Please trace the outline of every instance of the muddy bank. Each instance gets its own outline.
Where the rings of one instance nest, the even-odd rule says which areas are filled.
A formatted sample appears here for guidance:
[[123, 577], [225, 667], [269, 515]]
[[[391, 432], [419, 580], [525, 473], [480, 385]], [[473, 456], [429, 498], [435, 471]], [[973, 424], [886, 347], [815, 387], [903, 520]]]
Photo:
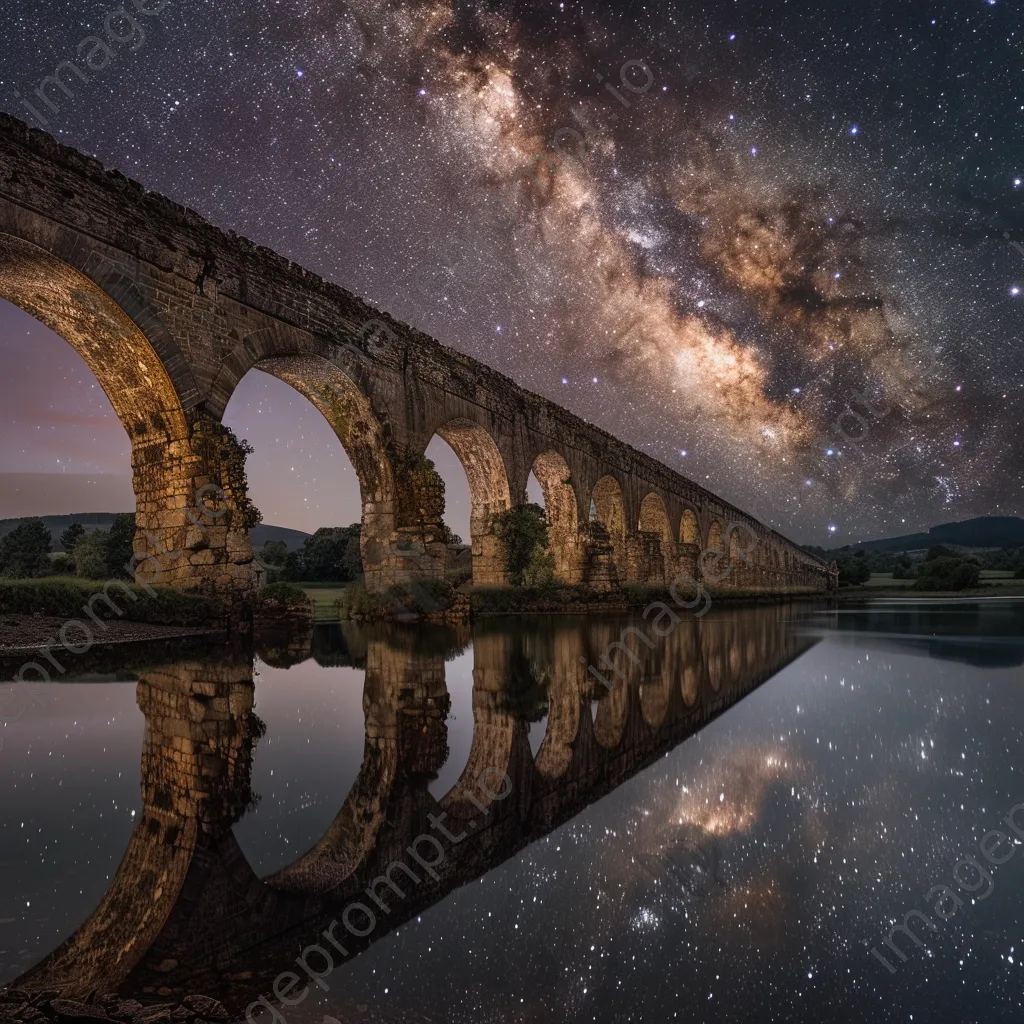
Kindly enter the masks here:
[[207, 626], [177, 626], [104, 619], [98, 622], [77, 620], [67, 629], [69, 619], [53, 616], [0, 613], [0, 657], [37, 654], [43, 646], [55, 652], [61, 650], [81, 653], [84, 647], [95, 648], [126, 644], [182, 638], [203, 637], [223, 638], [226, 630], [222, 624]]

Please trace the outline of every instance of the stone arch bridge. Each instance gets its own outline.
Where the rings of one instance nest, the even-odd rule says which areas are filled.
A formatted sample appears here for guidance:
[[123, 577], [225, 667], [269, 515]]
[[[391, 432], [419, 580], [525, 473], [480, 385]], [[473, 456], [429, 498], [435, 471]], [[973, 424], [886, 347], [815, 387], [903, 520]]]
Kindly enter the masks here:
[[362, 495], [362, 555], [368, 585], [377, 589], [444, 574], [443, 485], [422, 454], [436, 433], [457, 452], [470, 483], [474, 583], [504, 583], [502, 548], [493, 531], [493, 516], [524, 499], [531, 470], [544, 490], [558, 578], [595, 591], [627, 583], [667, 583], [683, 570], [698, 578], [701, 550], [721, 552], [714, 560], [717, 585], [783, 592], [826, 590], [836, 584], [827, 566], [753, 518], [653, 459], [467, 356], [461, 355], [263, 247], [236, 236], [7, 115], [0, 115], [0, 295], [45, 323], [77, 349], [97, 377], [130, 437], [137, 508], [136, 575], [142, 581], [178, 587], [247, 592], [253, 585], [249, 509], [238, 451], [220, 423], [233, 390], [254, 367], [281, 378], [309, 399], [329, 421], [357, 471]]

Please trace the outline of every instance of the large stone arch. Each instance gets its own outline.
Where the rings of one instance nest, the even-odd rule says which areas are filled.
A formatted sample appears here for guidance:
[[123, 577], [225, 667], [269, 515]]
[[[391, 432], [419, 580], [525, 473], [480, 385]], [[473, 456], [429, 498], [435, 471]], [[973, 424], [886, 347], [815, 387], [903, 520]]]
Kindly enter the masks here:
[[[135, 575], [142, 582], [188, 588], [248, 589], [251, 577], [251, 555], [242, 525], [233, 517], [232, 499], [245, 496], [228, 494], [224, 504], [217, 426], [195, 412], [198, 397], [191, 374], [172, 340], [133, 286], [107, 260], [79, 252], [75, 262], [90, 270], [91, 276], [48, 251], [12, 235], [0, 234], [0, 296], [26, 311], [67, 341], [82, 357], [104, 391], [131, 441], [133, 486], [136, 498]], [[131, 316], [112, 295], [113, 292], [133, 308]]]
[[679, 537], [680, 543], [690, 545], [699, 545], [700, 537], [698, 520], [696, 515], [693, 510], [687, 507], [683, 511], [680, 521], [680, 533]]
[[305, 332], [283, 324], [275, 323], [247, 333], [223, 359], [210, 386], [206, 404], [211, 413], [219, 418], [223, 416], [231, 397], [238, 385], [248, 372], [262, 362], [274, 358], [305, 356], [318, 356], [325, 360], [330, 360], [334, 353], [331, 345]]
[[684, 507], [680, 520], [677, 566], [677, 573], [695, 580], [698, 572], [698, 562], [700, 554], [700, 528], [698, 518], [694, 510], [688, 507]]
[[255, 363], [255, 369], [268, 373], [287, 383], [312, 403], [330, 424], [354, 467], [360, 486], [362, 512], [360, 542], [363, 569], [367, 586], [381, 591], [396, 580], [397, 570], [395, 552], [396, 531], [394, 474], [386, 445], [384, 430], [371, 408], [370, 402], [347, 373], [320, 355], [270, 356]]
[[435, 431], [456, 453], [466, 473], [469, 485], [471, 509], [470, 518], [474, 585], [504, 585], [507, 581], [503, 547], [494, 532], [494, 517], [511, 507], [510, 490], [505, 462], [495, 441], [483, 426], [471, 420], [456, 417], [440, 427]]
[[638, 520], [637, 571], [630, 575], [641, 583], [666, 584], [671, 578], [671, 568], [675, 560], [674, 544], [668, 512], [663, 498], [655, 492], [649, 492], [642, 498]]
[[543, 491], [548, 521], [549, 546], [555, 562], [555, 572], [558, 579], [566, 583], [577, 584], [581, 581], [582, 571], [580, 559], [579, 540], [578, 502], [568, 465], [563, 457], [554, 451], [545, 451], [536, 456], [532, 466], [532, 471]]
[[623, 490], [618, 480], [613, 475], [603, 475], [596, 483], [591, 493], [589, 516], [593, 525], [595, 521], [607, 536], [600, 538], [610, 545], [610, 560], [614, 569], [615, 583], [625, 582], [627, 578], [627, 523]]

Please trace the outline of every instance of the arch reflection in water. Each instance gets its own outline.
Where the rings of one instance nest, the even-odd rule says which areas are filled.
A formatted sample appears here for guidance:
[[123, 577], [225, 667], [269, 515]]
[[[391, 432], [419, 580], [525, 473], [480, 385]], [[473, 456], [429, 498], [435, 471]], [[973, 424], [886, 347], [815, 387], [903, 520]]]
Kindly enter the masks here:
[[[142, 756], [144, 809], [122, 863], [102, 903], [70, 939], [13, 984], [24, 991], [57, 991], [74, 998], [99, 990], [152, 1001], [198, 993], [219, 997], [235, 1014], [273, 989], [274, 979], [354, 902], [368, 902], [367, 889], [394, 862], [408, 860], [408, 846], [440, 819], [458, 842], [446, 843], [445, 856], [377, 914], [374, 928], [361, 936], [342, 931], [346, 955], [352, 957], [459, 886], [483, 875], [635, 775], [799, 655], [814, 641], [795, 635], [788, 607], [738, 609], [728, 617], [685, 620], [609, 694], [586, 675], [584, 667], [620, 632], [626, 620], [484, 621], [473, 629], [473, 738], [460, 780], [439, 800], [427, 788], [448, 757], [445, 661], [467, 645], [467, 634], [396, 627], [346, 630], [311, 640], [320, 662], [366, 666], [363, 699], [366, 727], [362, 765], [333, 822], [309, 851], [284, 870], [259, 879], [236, 841], [232, 826], [252, 803], [251, 765], [263, 724], [255, 714], [251, 654], [198, 658], [142, 674], [137, 699], [147, 721]], [[546, 718], [546, 731], [535, 758], [529, 742], [530, 724]], [[502, 798], [481, 801], [479, 779]]]

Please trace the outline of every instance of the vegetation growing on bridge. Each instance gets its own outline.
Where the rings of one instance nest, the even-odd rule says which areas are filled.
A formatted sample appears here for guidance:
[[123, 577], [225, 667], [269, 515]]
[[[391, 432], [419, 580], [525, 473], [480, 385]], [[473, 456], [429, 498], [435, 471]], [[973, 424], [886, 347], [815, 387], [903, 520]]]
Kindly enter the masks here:
[[528, 503], [514, 506], [494, 517], [494, 532], [503, 545], [505, 556], [505, 567], [511, 586], [543, 589], [552, 585], [555, 581], [554, 560], [549, 551], [548, 521], [545, 510], [537, 504]]

